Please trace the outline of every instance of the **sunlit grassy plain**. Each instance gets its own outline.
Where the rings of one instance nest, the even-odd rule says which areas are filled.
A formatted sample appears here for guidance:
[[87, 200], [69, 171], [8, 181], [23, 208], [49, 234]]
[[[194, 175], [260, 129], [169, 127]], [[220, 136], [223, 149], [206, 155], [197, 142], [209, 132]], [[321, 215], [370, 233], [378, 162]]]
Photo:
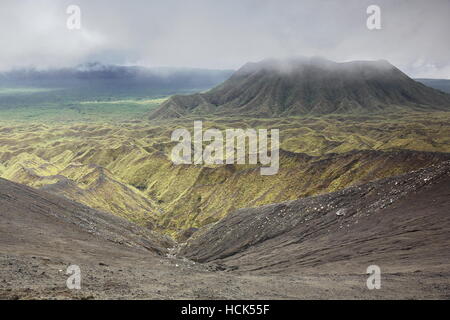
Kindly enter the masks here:
[[30, 96], [29, 100], [22, 105], [14, 106], [8, 105], [0, 106], [0, 121], [4, 120], [21, 122], [25, 121], [40, 122], [65, 121], [72, 122], [74, 121], [87, 122], [111, 120], [123, 120], [132, 119], [144, 114], [164, 101], [167, 97], [129, 98], [125, 99], [121, 98], [110, 100], [87, 100], [63, 102], [63, 103], [54, 102], [50, 98], [33, 106], [32, 98], [33, 94], [42, 93], [46, 93], [59, 90], [54, 90], [42, 88], [0, 88], [0, 99], [4, 96], [15, 96], [19, 95], [24, 96]]
[[55, 89], [41, 88], [19, 87], [3, 88], [2, 88], [0, 86], [0, 96], [3, 95], [22, 95], [34, 93], [47, 92], [52, 91]]
[[[244, 207], [255, 206], [339, 190], [348, 186], [410, 171], [442, 161], [450, 152], [450, 112], [373, 114], [369, 115], [334, 115], [318, 117], [312, 116], [267, 119], [253, 118], [217, 118], [203, 117], [204, 128], [279, 128], [282, 149], [280, 171], [276, 176], [261, 176], [257, 167], [246, 165], [208, 166], [192, 165], [174, 166], [168, 157], [175, 142], [170, 141], [171, 131], [181, 126], [192, 130], [193, 122], [200, 117], [157, 122], [148, 120], [148, 113], [167, 98], [159, 96], [134, 98], [122, 96], [105, 100], [94, 98], [61, 102], [41, 101], [35, 105], [30, 103], [14, 107], [3, 101], [0, 108], [0, 176], [18, 182], [59, 194], [96, 208], [111, 212], [142, 225], [165, 232], [175, 237], [188, 228], [198, 228], [217, 221], [229, 212]], [[40, 92], [24, 90], [20, 94], [36, 95]], [[19, 93], [2, 89], [6, 96]], [[409, 151], [425, 151], [438, 153], [417, 153]]]

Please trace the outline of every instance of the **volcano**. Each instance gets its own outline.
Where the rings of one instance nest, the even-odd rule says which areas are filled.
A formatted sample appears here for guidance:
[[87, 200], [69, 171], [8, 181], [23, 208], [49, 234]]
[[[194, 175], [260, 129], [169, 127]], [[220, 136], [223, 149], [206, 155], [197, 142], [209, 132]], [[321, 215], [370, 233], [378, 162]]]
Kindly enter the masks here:
[[319, 58], [297, 58], [285, 60], [268, 59], [257, 63], [247, 63], [223, 83], [207, 92], [188, 95], [175, 95], [150, 114], [150, 119], [182, 118], [188, 116], [203, 116], [207, 115], [224, 116], [276, 117], [303, 115], [314, 115], [355, 113], [359, 114], [383, 112], [410, 111], [450, 110], [450, 95], [426, 86], [412, 79], [397, 68], [385, 60], [371, 61], [356, 61], [339, 63]]

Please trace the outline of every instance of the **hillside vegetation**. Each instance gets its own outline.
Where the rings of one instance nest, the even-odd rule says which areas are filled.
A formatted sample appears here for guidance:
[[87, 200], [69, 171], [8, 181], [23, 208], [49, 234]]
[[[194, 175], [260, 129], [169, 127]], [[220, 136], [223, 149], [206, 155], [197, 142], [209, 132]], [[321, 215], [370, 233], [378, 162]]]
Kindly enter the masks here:
[[432, 112], [428, 113], [405, 113], [365, 116], [290, 117], [275, 119], [248, 118], [244, 120], [231, 118], [204, 119], [204, 128], [280, 128], [281, 149], [279, 174], [272, 176], [262, 177], [257, 166], [243, 165], [211, 166], [190, 165], [174, 166], [168, 156], [174, 144], [170, 139], [171, 131], [178, 127], [192, 128], [194, 118], [161, 122], [152, 122], [136, 119], [119, 122], [95, 121], [80, 123], [70, 121], [46, 122], [22, 122], [0, 121], [0, 176], [70, 198], [95, 208], [110, 212], [147, 227], [179, 237], [185, 230], [201, 227], [219, 220], [230, 212], [243, 207], [251, 207], [339, 190], [349, 186], [407, 172], [437, 163], [450, 158], [450, 112]]
[[319, 58], [297, 58], [285, 60], [268, 59], [257, 63], [247, 63], [227, 80], [218, 86], [206, 92], [189, 95], [177, 95], [172, 97], [158, 108], [150, 113], [150, 119], [182, 118], [191, 115], [241, 116], [266, 118], [271, 117], [303, 115], [346, 114], [363, 114], [399, 111], [411, 111], [450, 110], [450, 95], [426, 86], [414, 80], [386, 61], [356, 61], [339, 63]]

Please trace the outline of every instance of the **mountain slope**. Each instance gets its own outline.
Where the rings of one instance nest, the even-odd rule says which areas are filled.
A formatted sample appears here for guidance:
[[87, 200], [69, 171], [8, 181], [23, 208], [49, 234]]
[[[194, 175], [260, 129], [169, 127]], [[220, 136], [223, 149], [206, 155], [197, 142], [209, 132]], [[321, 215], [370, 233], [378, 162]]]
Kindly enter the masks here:
[[450, 162], [446, 161], [428, 168], [346, 189], [338, 192], [255, 208], [236, 211], [205, 231], [194, 236], [181, 251], [182, 255], [200, 262], [211, 261], [223, 264], [227, 267], [244, 271], [255, 271], [261, 273], [300, 273], [310, 272], [323, 273], [360, 272], [372, 264], [379, 265], [384, 272], [428, 273], [439, 272], [448, 272], [450, 268], [450, 207]]
[[112, 213], [133, 222], [151, 229], [155, 226], [157, 218], [160, 213], [156, 205], [146, 198], [144, 194], [137, 189], [118, 180], [109, 170], [97, 165], [87, 165], [76, 162], [67, 164], [56, 161], [54, 163], [46, 161], [35, 155], [26, 153], [22, 153], [12, 161], [9, 167], [3, 171], [2, 177], [9, 180], [20, 183], [58, 195], [64, 196], [72, 200], [79, 202], [96, 209]]
[[251, 165], [204, 166], [174, 166], [170, 158], [170, 153], [174, 143], [169, 140], [175, 126], [192, 127], [192, 121], [151, 123], [145, 120], [123, 124], [37, 124], [32, 126], [7, 124], [1, 129], [0, 148], [0, 173], [4, 178], [55, 193], [92, 207], [126, 218], [142, 226], [153, 226], [158, 230], [176, 236], [192, 228], [199, 228], [219, 220], [229, 213], [241, 208], [253, 207], [336, 191], [351, 186], [419, 169], [450, 159], [449, 112], [431, 112], [392, 117], [386, 115], [353, 117], [346, 116], [269, 119], [220, 119], [204, 122], [204, 128], [218, 128], [222, 130], [232, 127], [280, 128], [280, 169], [277, 175], [262, 177], [258, 167]]
[[[448, 298], [448, 273], [437, 272], [391, 273], [383, 269], [381, 290], [367, 290], [365, 268], [356, 271], [341, 269], [329, 274], [320, 273], [299, 275], [287, 267], [287, 273], [274, 272], [261, 275], [260, 271], [246, 273], [222, 271], [223, 267], [211, 263], [199, 264], [183, 258], [161, 255], [170, 252], [165, 247], [172, 245], [170, 241], [124, 220], [89, 208], [65, 199], [15, 183], [0, 179], [0, 299], [217, 299], [400, 299], [443, 299]], [[69, 276], [66, 272], [69, 265], [79, 265], [81, 273], [81, 290], [70, 290], [65, 286]], [[285, 259], [281, 250], [277, 257]], [[445, 232], [445, 222], [439, 228]]]
[[332, 154], [322, 157], [311, 157], [306, 155], [280, 151], [280, 171], [274, 176], [260, 176], [258, 168], [242, 168], [232, 165], [226, 167], [208, 168], [177, 167], [173, 170], [167, 170], [165, 166], [161, 167], [161, 172], [155, 172], [151, 178], [154, 184], [159, 184], [158, 190], [148, 189], [156, 193], [158, 199], [162, 200], [161, 206], [166, 214], [161, 215], [160, 224], [167, 230], [178, 230], [178, 232], [192, 228], [200, 228], [220, 220], [237, 209], [257, 206], [332, 192], [348, 187], [430, 166], [450, 159], [450, 154], [400, 151], [392, 152], [363, 151], [340, 154]]
[[381, 111], [412, 110], [450, 110], [450, 95], [435, 90], [413, 80], [386, 61], [356, 61], [344, 63], [338, 63], [318, 58], [286, 60], [267, 60], [257, 63], [249, 63], [245, 65], [222, 84], [207, 92], [184, 96], [177, 95], [168, 100], [150, 114], [151, 119], [179, 118], [189, 115], [219, 115], [269, 117], [311, 114], [350, 113], [368, 113]]
[[7, 249], [8, 245], [13, 244], [15, 238], [20, 237], [34, 238], [35, 243], [29, 246], [38, 246], [41, 238], [51, 238], [63, 240], [70, 242], [87, 236], [123, 245], [129, 248], [146, 249], [159, 254], [167, 253], [167, 248], [173, 245], [170, 239], [135, 225], [126, 220], [101, 211], [96, 210], [70, 200], [0, 178], [0, 215], [1, 241], [3, 249]]

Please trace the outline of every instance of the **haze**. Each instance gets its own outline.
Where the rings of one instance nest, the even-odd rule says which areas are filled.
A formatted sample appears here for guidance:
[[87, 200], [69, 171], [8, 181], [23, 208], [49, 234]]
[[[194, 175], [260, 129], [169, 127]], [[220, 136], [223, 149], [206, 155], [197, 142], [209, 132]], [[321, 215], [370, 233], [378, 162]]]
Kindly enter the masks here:
[[[205, 0], [183, 1], [152, 1], [136, 0], [127, 2], [116, 0], [61, 0], [3, 0], [0, 5], [0, 71], [16, 68], [53, 68], [73, 66], [94, 61], [109, 64], [154, 66], [193, 67], [220, 69], [235, 69], [249, 61], [257, 61], [268, 57], [319, 56], [338, 61], [385, 59], [413, 77], [450, 78], [450, 44], [448, 40], [450, 1], [383, 1], [375, 0], [367, 1], [355, 0], [347, 1], [253, 0], [209, 1]], [[367, 8], [371, 3], [381, 7], [382, 30], [368, 30], [366, 26]], [[82, 15], [82, 30], [67, 30], [66, 23], [68, 16], [66, 9], [71, 4], [80, 6]]]

